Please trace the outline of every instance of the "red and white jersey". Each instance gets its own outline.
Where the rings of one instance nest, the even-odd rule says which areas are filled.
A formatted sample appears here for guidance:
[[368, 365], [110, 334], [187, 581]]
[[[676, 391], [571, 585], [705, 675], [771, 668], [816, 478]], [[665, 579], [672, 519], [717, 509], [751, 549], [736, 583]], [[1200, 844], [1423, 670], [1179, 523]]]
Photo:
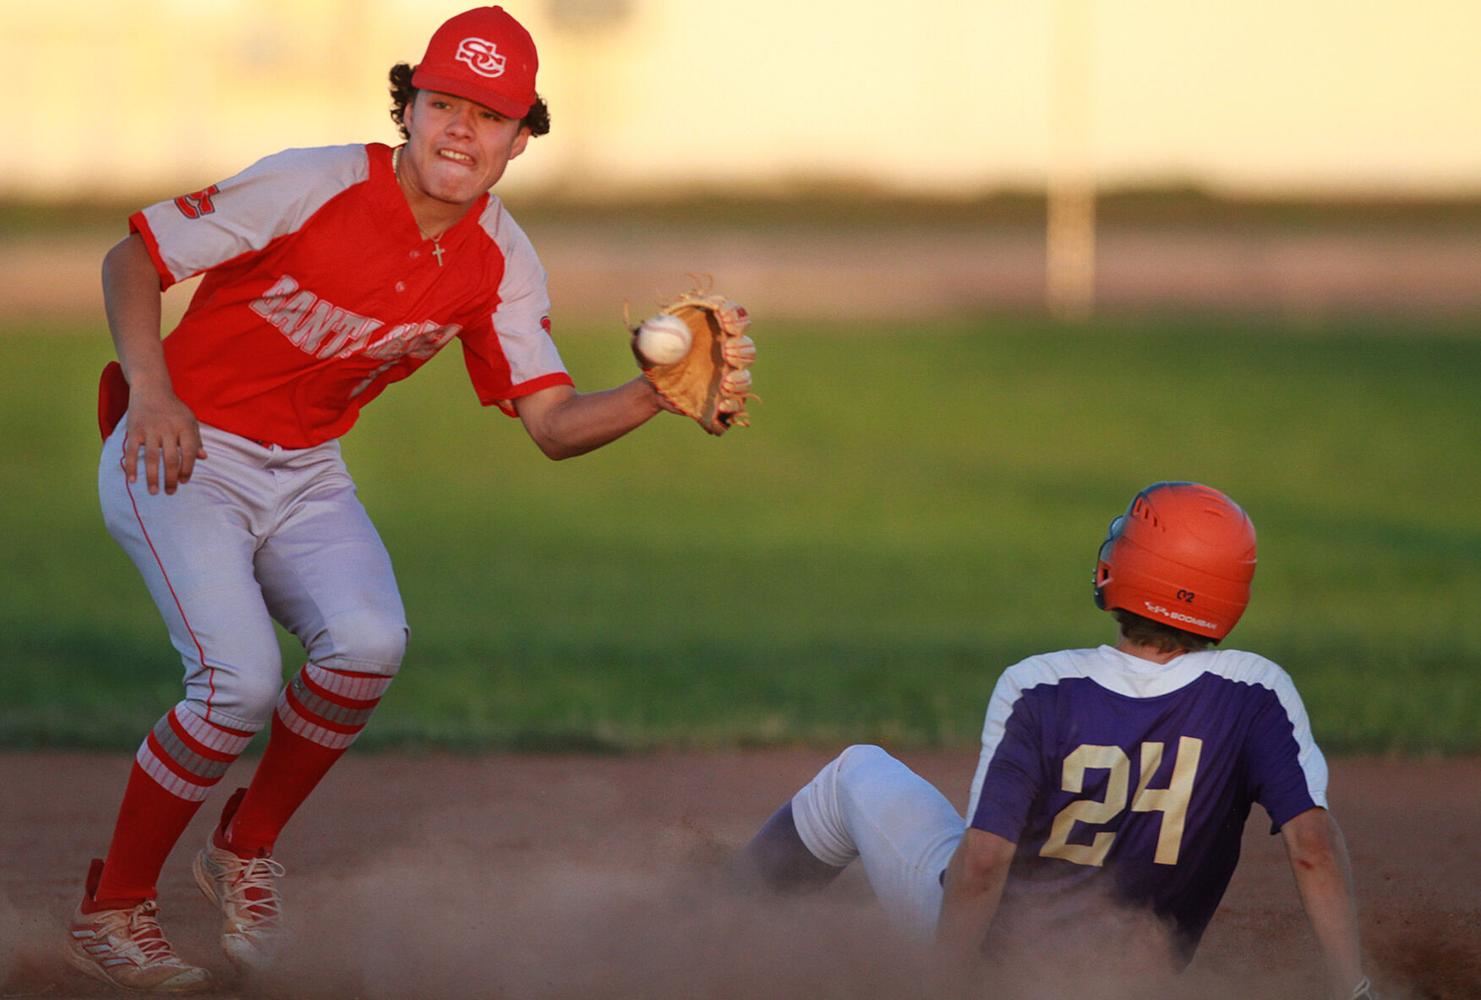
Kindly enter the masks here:
[[203, 191], [162, 202], [134, 214], [129, 222], [148, 247], [164, 288], [200, 272], [205, 274], [182, 320], [163, 342], [175, 392], [203, 422], [251, 439], [298, 449], [341, 436], [354, 424], [361, 408], [391, 384], [409, 376], [454, 337], [461, 339], [468, 373], [480, 400], [513, 415], [512, 400], [547, 387], [572, 383], [549, 333], [549, 300], [545, 273], [529, 240], [495, 196], [488, 194], [435, 243], [422, 237], [394, 175], [391, 148], [380, 144], [284, 150]]

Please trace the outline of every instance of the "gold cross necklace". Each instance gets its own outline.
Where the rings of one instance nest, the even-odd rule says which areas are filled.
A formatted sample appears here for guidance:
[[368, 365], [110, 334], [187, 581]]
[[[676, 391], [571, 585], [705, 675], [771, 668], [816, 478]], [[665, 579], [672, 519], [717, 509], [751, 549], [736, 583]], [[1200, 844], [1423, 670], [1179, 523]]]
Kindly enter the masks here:
[[[418, 222], [418, 230], [423, 239], [430, 240], [434, 245], [433, 254], [436, 258], [439, 268], [443, 266], [444, 249], [440, 246], [440, 233], [436, 236], [430, 236], [423, 230]], [[399, 173], [400, 156], [402, 147], [397, 146], [393, 151], [393, 172], [399, 185], [404, 186]]]

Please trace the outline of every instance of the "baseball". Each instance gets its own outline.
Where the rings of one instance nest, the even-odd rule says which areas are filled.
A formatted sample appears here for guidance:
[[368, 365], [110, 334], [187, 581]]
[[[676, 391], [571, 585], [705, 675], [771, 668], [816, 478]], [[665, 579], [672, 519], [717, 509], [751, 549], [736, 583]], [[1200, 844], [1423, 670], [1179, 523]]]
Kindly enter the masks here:
[[637, 349], [644, 359], [653, 364], [672, 364], [685, 357], [691, 346], [691, 333], [686, 323], [678, 317], [662, 314], [647, 319], [640, 325], [637, 335]]

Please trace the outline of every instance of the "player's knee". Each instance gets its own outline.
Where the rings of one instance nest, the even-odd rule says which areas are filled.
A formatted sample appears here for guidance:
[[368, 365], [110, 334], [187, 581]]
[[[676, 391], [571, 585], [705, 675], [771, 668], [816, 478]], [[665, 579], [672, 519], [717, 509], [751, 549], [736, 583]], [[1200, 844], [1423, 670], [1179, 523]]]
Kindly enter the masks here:
[[237, 674], [227, 678], [218, 678], [211, 700], [212, 709], [218, 714], [252, 725], [261, 725], [271, 718], [282, 686], [281, 667], [276, 663], [271, 671]]
[[866, 773], [882, 759], [891, 759], [883, 749], [875, 745], [857, 744], [848, 747], [821, 769], [813, 783], [825, 789], [829, 797], [836, 798], [842, 786], [853, 780], [862, 772]]
[[880, 786], [893, 783], [899, 771], [904, 770], [904, 765], [880, 746], [869, 744], [857, 744], [846, 748], [835, 761], [837, 790], [841, 797], [847, 799], [870, 798]]
[[310, 650], [310, 660], [326, 667], [392, 676], [398, 672], [407, 647], [408, 629], [401, 616], [380, 614], [371, 609], [340, 616], [330, 623], [325, 642]]
[[823, 862], [838, 867], [846, 865], [860, 853], [850, 822], [850, 804], [864, 796], [869, 774], [879, 762], [893, 760], [882, 748], [873, 745], [859, 744], [848, 747], [821, 769], [816, 776], [792, 798], [793, 818], [803, 842]]
[[837, 759], [838, 767], [841, 774], [847, 774], [884, 765], [894, 762], [894, 758], [880, 746], [871, 744], [856, 744], [850, 746], [840, 753]]
[[249, 728], [263, 724], [271, 717], [282, 683], [282, 663], [275, 644], [271, 650], [264, 650], [218, 659], [209, 656], [203, 664], [192, 659], [187, 660], [186, 700], [209, 710], [211, 718], [224, 717]]

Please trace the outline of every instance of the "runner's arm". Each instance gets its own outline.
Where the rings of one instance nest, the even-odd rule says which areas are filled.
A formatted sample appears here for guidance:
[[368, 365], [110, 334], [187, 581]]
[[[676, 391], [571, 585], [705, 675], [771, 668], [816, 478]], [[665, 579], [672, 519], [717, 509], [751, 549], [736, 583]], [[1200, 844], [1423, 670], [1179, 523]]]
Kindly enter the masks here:
[[1331, 996], [1347, 1000], [1364, 980], [1355, 899], [1349, 860], [1344, 839], [1336, 820], [1324, 808], [1314, 807], [1287, 821], [1281, 829], [1290, 865], [1296, 881], [1302, 904], [1324, 957]]
[[959, 967], [969, 965], [976, 957], [997, 910], [1016, 847], [1014, 843], [998, 835], [969, 827], [946, 869], [942, 907], [937, 929], [937, 940], [948, 952], [948, 960]]

